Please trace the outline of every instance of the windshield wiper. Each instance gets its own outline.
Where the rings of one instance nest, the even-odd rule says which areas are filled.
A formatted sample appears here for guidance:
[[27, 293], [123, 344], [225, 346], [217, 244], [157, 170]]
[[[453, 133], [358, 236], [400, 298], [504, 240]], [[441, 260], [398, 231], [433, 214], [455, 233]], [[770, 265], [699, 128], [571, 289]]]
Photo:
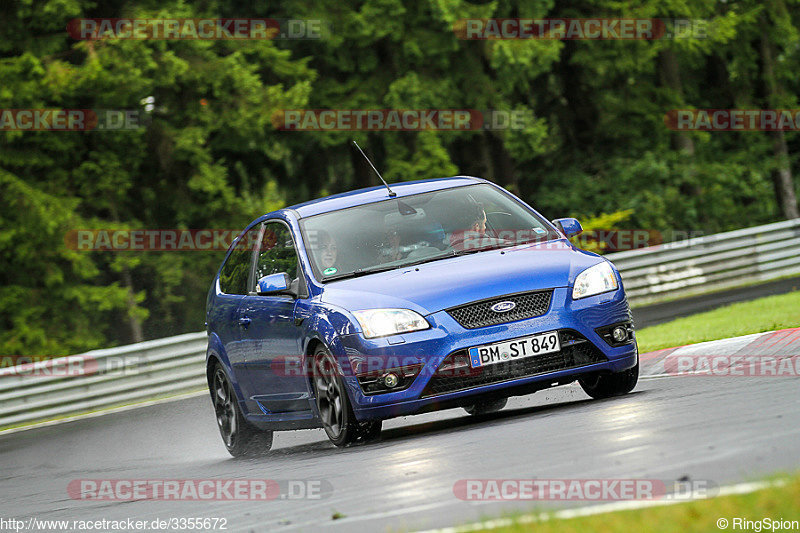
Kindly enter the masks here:
[[406, 265], [381, 265], [381, 266], [362, 268], [349, 272], [324, 278], [322, 281], [325, 282], [349, 278], [357, 277], [374, 273], [397, 269]]
[[460, 254], [454, 250], [447, 253], [430, 257], [424, 258], [408, 263], [404, 264], [401, 268], [418, 265], [442, 259], [451, 258]]
[[356, 277], [386, 271], [400, 269], [448, 258], [456, 257], [487, 250], [492, 248], [479, 248], [459, 251], [453, 250], [447, 253], [430, 257], [424, 258], [411, 262], [398, 265], [381, 265], [374, 267], [370, 267], [360, 268], [348, 273], [341, 274], [328, 277], [323, 280], [324, 282]]
[[402, 267], [402, 265], [378, 265], [380, 266], [360, 268], [355, 270], [351, 272], [351, 276], [354, 277], [385, 271], [397, 269]]
[[457, 256], [466, 255], [479, 252], [495, 250], [501, 247], [497, 245], [492, 245], [490, 246], [486, 246], [466, 249], [454, 251], [454, 255]]
[[502, 246], [505, 247], [509, 247], [522, 245], [527, 244], [539, 244], [546, 243], [556, 239], [550, 238], [543, 238], [535, 237], [537, 238], [524, 239]]
[[493, 248], [476, 248], [478, 249], [457, 250], [453, 250], [443, 254], [425, 258], [405, 264], [397, 268], [403, 268], [417, 265], [444, 259], [456, 257], [470, 254], [482, 251], [486, 251]]
[[358, 269], [351, 273], [352, 275], [356, 276], [391, 270], [405, 268], [442, 259], [453, 257], [460, 255], [457, 251], [452, 251], [445, 254], [424, 258], [414, 261], [397, 265], [387, 265]]

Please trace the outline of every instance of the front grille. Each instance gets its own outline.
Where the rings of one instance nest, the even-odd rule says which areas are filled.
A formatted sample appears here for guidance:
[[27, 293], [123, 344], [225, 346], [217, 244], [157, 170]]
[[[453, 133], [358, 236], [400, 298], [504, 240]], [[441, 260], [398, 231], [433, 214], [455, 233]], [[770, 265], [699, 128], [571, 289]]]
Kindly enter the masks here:
[[[538, 316], [545, 314], [549, 308], [552, 294], [552, 290], [522, 293], [494, 298], [471, 303], [448, 309], [447, 311], [462, 327], [470, 329], [511, 322]], [[494, 312], [490, 307], [501, 302], [513, 302], [515, 305], [512, 310], [505, 312]]]
[[454, 352], [444, 359], [424, 389], [421, 397], [428, 397], [550, 372], [580, 367], [608, 360], [601, 350], [577, 332], [572, 330], [559, 330], [560, 351], [471, 369], [467, 349]]

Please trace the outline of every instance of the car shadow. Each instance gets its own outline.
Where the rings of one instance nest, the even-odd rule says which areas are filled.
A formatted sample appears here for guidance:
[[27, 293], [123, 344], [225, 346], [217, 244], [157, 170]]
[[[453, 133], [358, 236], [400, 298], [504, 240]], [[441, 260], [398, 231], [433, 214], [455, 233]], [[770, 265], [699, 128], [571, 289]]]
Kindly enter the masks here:
[[473, 416], [465, 413], [460, 417], [415, 424], [384, 430], [381, 434], [380, 442], [387, 442], [400, 441], [425, 435], [445, 434], [471, 427], [481, 427], [500, 426], [506, 423], [537, 415], [548, 415], [571, 410], [584, 406], [600, 405], [640, 395], [644, 391], [636, 391], [623, 396], [609, 398], [601, 400], [596, 400], [588, 398], [583, 399], [562, 401], [535, 406], [515, 408], [507, 408], [495, 413]]
[[[640, 396], [647, 391], [634, 391], [623, 396], [597, 400], [586, 398], [549, 403], [527, 407], [507, 408], [495, 413], [476, 416], [469, 415], [462, 411], [463, 416], [411, 424], [382, 430], [379, 440], [370, 443], [353, 445], [343, 448], [338, 448], [328, 441], [324, 433], [320, 431], [320, 440], [307, 443], [274, 449], [262, 457], [241, 459], [245, 461], [274, 460], [275, 458], [305, 456], [310, 458], [334, 454], [362, 453], [392, 444], [429, 435], [440, 435], [452, 433], [473, 427], [484, 427], [499, 426], [533, 416], [547, 416], [594, 405], [598, 406]], [[280, 438], [280, 433], [277, 433], [276, 440]], [[462, 409], [456, 407], [454, 412]]]

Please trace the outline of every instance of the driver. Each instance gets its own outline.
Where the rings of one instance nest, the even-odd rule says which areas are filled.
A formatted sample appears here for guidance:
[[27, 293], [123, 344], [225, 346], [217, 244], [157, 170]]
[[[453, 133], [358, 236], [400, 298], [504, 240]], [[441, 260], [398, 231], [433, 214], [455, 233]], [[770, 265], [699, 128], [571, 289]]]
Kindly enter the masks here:
[[401, 249], [401, 239], [399, 229], [395, 224], [386, 228], [384, 235], [385, 239], [384, 242], [388, 243], [388, 248], [383, 251], [384, 255], [383, 259], [388, 262], [396, 261], [402, 259], [404, 255]]
[[469, 212], [471, 223], [468, 230], [476, 234], [477, 237], [482, 237], [486, 236], [487, 224], [487, 217], [484, 209], [481, 204], [477, 203], [469, 206]]
[[466, 249], [480, 247], [487, 236], [487, 217], [482, 204], [477, 203], [471, 203], [466, 206], [466, 213], [465, 220], [467, 221], [465, 230], [453, 232], [450, 238], [451, 246], [458, 249]]

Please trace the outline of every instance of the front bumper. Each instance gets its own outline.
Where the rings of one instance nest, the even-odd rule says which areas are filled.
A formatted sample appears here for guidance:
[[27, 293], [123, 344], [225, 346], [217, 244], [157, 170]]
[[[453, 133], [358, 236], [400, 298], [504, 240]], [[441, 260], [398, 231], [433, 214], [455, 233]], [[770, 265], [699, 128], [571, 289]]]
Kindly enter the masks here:
[[[361, 420], [381, 419], [468, 404], [482, 397], [508, 396], [528, 393], [554, 385], [568, 383], [585, 374], [600, 372], [619, 372], [635, 366], [637, 359], [635, 337], [630, 344], [612, 347], [597, 334], [595, 328], [632, 320], [623, 289], [608, 293], [573, 301], [567, 288], [554, 288], [549, 311], [541, 316], [509, 323], [466, 330], [444, 310], [427, 316], [431, 329], [376, 339], [365, 339], [359, 334], [340, 336], [334, 349], [343, 369], [356, 417]], [[597, 364], [582, 358], [579, 366], [476, 385], [468, 383], [466, 388], [438, 394], [428, 386], [442, 362], [451, 354], [472, 347], [554, 330], [575, 332], [587, 340], [600, 355]], [[421, 370], [408, 387], [401, 391], [376, 394], [365, 394], [352, 370], [371, 371], [410, 365], [422, 365]]]

